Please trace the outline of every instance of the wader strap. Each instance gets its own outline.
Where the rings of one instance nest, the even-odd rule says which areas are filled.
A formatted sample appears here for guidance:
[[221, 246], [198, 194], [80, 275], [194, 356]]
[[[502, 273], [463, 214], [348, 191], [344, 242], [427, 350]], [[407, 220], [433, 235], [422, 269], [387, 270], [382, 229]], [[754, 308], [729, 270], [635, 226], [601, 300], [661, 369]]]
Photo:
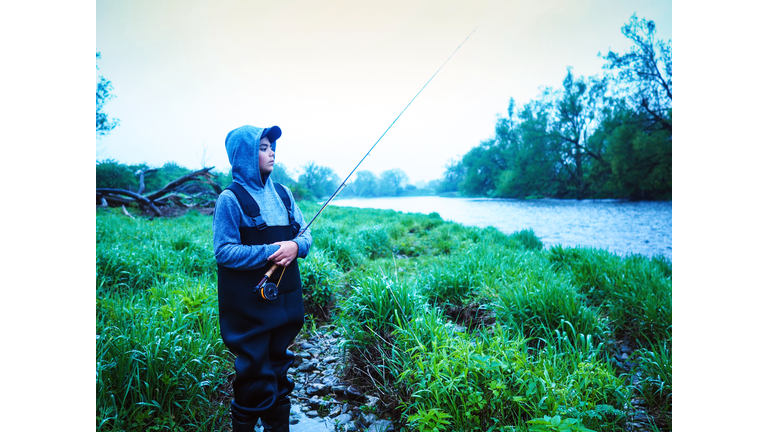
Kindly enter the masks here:
[[280, 187], [276, 187], [275, 189], [282, 200], [286, 209], [288, 213], [290, 225], [293, 227], [295, 236], [301, 228], [299, 223], [295, 219], [293, 215], [292, 210], [291, 201], [286, 189], [282, 184], [276, 183], [275, 184]]
[[262, 230], [267, 227], [265, 222], [260, 214], [260, 208], [256, 202], [247, 190], [243, 186], [236, 182], [232, 182], [227, 188], [233, 192], [245, 214], [253, 219], [258, 229]]
[[[250, 194], [243, 186], [236, 182], [232, 182], [227, 188], [234, 193], [245, 214], [253, 219], [258, 229], [262, 230], [267, 227], [265, 222], [260, 214], [260, 208], [256, 202]], [[289, 221], [294, 230], [294, 236], [298, 233], [300, 226], [293, 216], [291, 202], [286, 190], [284, 186], [278, 183], [274, 183], [280, 187], [275, 188], [283, 203], [288, 213]]]

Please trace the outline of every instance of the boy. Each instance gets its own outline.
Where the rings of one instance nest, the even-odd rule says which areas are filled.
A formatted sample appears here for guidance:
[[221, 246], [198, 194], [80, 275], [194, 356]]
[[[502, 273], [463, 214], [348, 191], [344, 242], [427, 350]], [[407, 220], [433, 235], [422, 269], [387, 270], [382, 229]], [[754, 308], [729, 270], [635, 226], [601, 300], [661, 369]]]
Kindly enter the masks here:
[[[302, 327], [304, 313], [297, 257], [306, 257], [313, 242], [309, 230], [296, 238], [297, 233], [306, 223], [289, 190], [273, 182], [270, 176], [273, 169], [276, 143], [282, 132], [278, 126], [264, 129], [244, 125], [227, 134], [225, 145], [232, 168], [233, 183], [219, 196], [215, 207], [213, 224], [214, 250], [218, 268], [218, 292], [221, 336], [226, 346], [237, 355], [235, 362], [234, 400], [231, 405], [233, 432], [252, 432], [260, 417], [265, 431], [284, 432], [289, 430], [290, 398], [294, 383], [286, 375], [295, 357], [287, 349]], [[273, 263], [279, 266], [270, 281], [277, 284], [278, 294], [276, 300], [267, 300], [253, 290]]]

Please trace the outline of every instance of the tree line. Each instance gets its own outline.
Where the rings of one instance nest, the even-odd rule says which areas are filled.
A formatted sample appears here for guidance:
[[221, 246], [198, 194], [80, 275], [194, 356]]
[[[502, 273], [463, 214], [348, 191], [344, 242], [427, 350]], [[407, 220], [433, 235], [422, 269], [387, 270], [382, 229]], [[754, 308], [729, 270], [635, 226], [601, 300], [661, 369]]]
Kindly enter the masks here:
[[[112, 159], [96, 161], [96, 188], [120, 189], [135, 192], [144, 191], [156, 191], [175, 180], [194, 171], [170, 161], [159, 167], [152, 167], [145, 163], [137, 164], [124, 164]], [[350, 181], [346, 187], [339, 193], [338, 197], [377, 197], [427, 195], [434, 195], [441, 181], [435, 180], [420, 188], [408, 183], [408, 177], [403, 170], [397, 168], [385, 171], [378, 175], [370, 171], [358, 171], [354, 181]], [[319, 199], [329, 197], [343, 181], [331, 168], [318, 165], [314, 162], [308, 162], [302, 169], [296, 178], [290, 175], [288, 168], [283, 163], [275, 163], [271, 176], [272, 180], [289, 187], [296, 199]], [[213, 180], [222, 188], [226, 188], [232, 181], [231, 170], [225, 173], [212, 171], [215, 176]], [[185, 187], [193, 194], [208, 187], [201, 184], [191, 183]], [[142, 189], [141, 182], [143, 177], [144, 187]]]
[[560, 88], [544, 88], [536, 98], [519, 108], [511, 98], [507, 114], [497, 120], [494, 138], [482, 142], [462, 157], [448, 164], [438, 192], [468, 196], [523, 198], [620, 198], [658, 200], [670, 200], [672, 195], [672, 68], [671, 41], [657, 40], [654, 22], [633, 15], [620, 31], [634, 43], [629, 52], [621, 54], [610, 51], [604, 56], [606, 73], [602, 76], [576, 77], [569, 67]]

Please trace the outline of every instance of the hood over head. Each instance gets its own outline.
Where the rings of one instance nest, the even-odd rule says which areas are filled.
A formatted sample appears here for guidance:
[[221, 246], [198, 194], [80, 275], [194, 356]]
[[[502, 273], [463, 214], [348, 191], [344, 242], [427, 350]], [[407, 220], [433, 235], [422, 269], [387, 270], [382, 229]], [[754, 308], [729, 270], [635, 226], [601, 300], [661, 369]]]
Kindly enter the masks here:
[[[271, 140], [273, 152], [277, 146], [274, 141], [281, 136], [281, 130], [276, 126], [269, 128], [262, 128], [246, 125], [233, 130], [227, 134], [225, 141], [225, 145], [227, 153], [232, 169], [232, 174], [233, 180], [250, 189], [258, 190], [264, 188], [265, 183], [262, 179], [259, 167], [259, 149], [260, 139], [264, 133]], [[268, 175], [264, 181], [269, 182]]]

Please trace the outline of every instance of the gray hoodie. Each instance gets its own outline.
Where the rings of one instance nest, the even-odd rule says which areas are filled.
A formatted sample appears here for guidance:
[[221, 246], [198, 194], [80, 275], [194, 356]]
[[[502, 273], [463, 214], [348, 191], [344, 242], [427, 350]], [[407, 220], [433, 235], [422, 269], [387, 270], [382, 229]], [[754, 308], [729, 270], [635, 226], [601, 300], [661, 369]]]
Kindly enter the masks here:
[[[243, 126], [230, 132], [226, 137], [225, 144], [232, 171], [233, 181], [238, 182], [247, 190], [259, 205], [262, 217], [268, 226], [282, 226], [289, 225], [288, 215], [284, 205], [276, 190], [271, 178], [267, 177], [265, 184], [260, 174], [258, 158], [260, 137], [264, 128], [249, 126]], [[213, 229], [214, 252], [217, 263], [229, 268], [241, 270], [253, 270], [267, 265], [267, 258], [280, 248], [276, 245], [242, 245], [238, 228], [243, 226], [254, 227], [255, 222], [244, 214], [233, 192], [226, 190], [219, 196], [214, 210]], [[309, 229], [294, 240], [298, 246], [298, 257], [306, 257], [313, 242]], [[288, 190], [295, 220], [301, 225], [302, 229], [306, 226], [306, 222], [290, 191]]]

